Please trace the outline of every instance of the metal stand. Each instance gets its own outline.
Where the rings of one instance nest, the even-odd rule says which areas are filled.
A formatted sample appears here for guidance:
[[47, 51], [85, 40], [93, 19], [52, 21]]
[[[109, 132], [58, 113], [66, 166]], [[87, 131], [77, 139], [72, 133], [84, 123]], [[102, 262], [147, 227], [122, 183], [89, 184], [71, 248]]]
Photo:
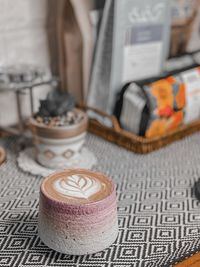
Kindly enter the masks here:
[[16, 95], [17, 107], [18, 117], [18, 121], [19, 133], [22, 134], [23, 134], [24, 130], [23, 120], [21, 108], [20, 101], [20, 96], [21, 90], [17, 90], [15, 93]]
[[10, 87], [11, 88], [0, 88], [0, 92], [8, 92], [12, 91], [16, 96], [17, 107], [18, 119], [18, 129], [11, 127], [6, 127], [0, 126], [0, 130], [9, 133], [16, 135], [24, 136], [24, 125], [21, 107], [20, 102], [20, 95], [23, 90], [27, 90], [29, 91], [31, 112], [32, 117], [34, 114], [34, 109], [33, 90], [36, 88], [40, 86], [46, 85], [50, 85], [53, 87], [55, 87], [58, 83], [58, 79], [56, 78], [51, 78], [53, 79], [44, 80], [40, 82], [26, 83]]

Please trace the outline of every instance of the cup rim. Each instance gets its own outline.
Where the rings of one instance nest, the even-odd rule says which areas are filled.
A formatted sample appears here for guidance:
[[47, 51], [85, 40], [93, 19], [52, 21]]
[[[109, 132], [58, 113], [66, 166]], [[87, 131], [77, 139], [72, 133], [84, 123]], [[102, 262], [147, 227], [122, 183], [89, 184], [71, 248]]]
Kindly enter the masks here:
[[[76, 210], [80, 208], [83, 210], [93, 210], [93, 208], [103, 206], [108, 202], [111, 203], [109, 202], [113, 203], [114, 199], [117, 203], [116, 188], [116, 186], [112, 179], [110, 178], [106, 175], [96, 171], [86, 170], [88, 169], [74, 168], [70, 168], [66, 169], [54, 172], [54, 173], [49, 175], [42, 180], [40, 187], [40, 194], [42, 194], [42, 196], [53, 204], [53, 206], [60, 206], [64, 208], [64, 209], [71, 210], [73, 213], [73, 209], [77, 209]], [[71, 171], [69, 170], [85, 171], [89, 172], [88, 171], [92, 174], [99, 175], [103, 176], [111, 182], [112, 186], [111, 192], [106, 197], [96, 201], [88, 203], [80, 204], [82, 203], [67, 203], [61, 200], [59, 200], [55, 199], [45, 192], [44, 193], [43, 186], [45, 181], [51, 177], [57, 175], [58, 173], [58, 175], [67, 171]]]

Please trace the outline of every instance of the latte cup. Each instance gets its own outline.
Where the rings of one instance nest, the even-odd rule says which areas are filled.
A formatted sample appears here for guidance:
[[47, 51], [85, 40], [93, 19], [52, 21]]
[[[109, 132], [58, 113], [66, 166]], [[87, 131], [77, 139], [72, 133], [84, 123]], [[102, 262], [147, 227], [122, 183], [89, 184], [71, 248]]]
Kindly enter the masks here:
[[44, 179], [41, 185], [40, 192], [40, 197], [38, 230], [40, 238], [46, 245], [52, 249], [65, 254], [77, 255], [92, 254], [103, 250], [110, 246], [116, 239], [118, 234], [118, 222], [117, 211], [116, 190], [113, 181], [103, 174], [81, 169], [68, 169], [63, 171], [53, 174]]

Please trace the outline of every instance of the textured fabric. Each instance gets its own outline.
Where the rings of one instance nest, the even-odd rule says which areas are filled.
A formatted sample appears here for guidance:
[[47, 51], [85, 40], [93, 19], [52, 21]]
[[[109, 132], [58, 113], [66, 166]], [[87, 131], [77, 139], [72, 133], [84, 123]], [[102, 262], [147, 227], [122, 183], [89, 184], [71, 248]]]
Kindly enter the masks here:
[[192, 187], [200, 175], [200, 134], [196, 134], [159, 151], [146, 155], [136, 155], [91, 135], [88, 136], [87, 143], [88, 148], [96, 155], [98, 164], [95, 169], [104, 173], [112, 178], [117, 183], [119, 227], [119, 234], [116, 242], [111, 247], [100, 253], [78, 257], [60, 254], [47, 248], [40, 240], [37, 233], [38, 203], [39, 186], [41, 181], [40, 176], [33, 176], [19, 170], [16, 164], [16, 158], [18, 147], [15, 138], [4, 139], [0, 143], [7, 147], [8, 157], [7, 162], [0, 167], [0, 267], [10, 266], [14, 267], [19, 266], [77, 266], [84, 267], [95, 266], [158, 267], [169, 266], [173, 262], [200, 249], [200, 209], [199, 202], [194, 198]]

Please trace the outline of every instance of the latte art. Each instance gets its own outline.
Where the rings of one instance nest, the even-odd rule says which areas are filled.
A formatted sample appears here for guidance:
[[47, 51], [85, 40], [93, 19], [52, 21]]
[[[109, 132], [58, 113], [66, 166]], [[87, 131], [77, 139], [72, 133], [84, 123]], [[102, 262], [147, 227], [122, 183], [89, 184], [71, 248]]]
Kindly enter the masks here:
[[47, 195], [52, 199], [57, 201], [61, 201], [65, 203], [72, 204], [86, 204], [96, 202], [101, 200], [105, 198], [111, 194], [114, 189], [112, 181], [105, 176], [88, 170], [80, 169], [67, 169], [65, 170], [54, 174], [46, 178], [41, 187], [42, 192]]
[[87, 199], [99, 192], [102, 188], [102, 183], [98, 180], [92, 177], [82, 176], [76, 175], [72, 175], [65, 178], [62, 177], [54, 182], [54, 187], [56, 191], [67, 197], [78, 198], [82, 198]]

